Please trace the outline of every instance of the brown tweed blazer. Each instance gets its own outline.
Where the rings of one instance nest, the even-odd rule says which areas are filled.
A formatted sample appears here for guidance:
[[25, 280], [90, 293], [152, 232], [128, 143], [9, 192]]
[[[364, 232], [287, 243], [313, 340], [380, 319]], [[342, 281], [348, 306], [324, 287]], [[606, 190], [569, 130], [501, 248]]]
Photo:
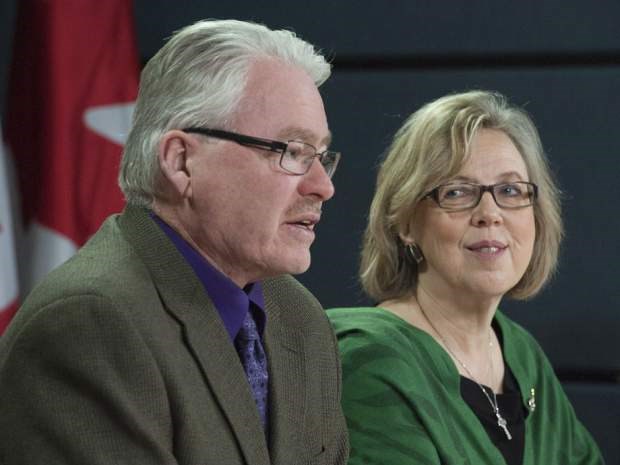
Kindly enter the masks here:
[[348, 453], [346, 426], [340, 407], [340, 370], [335, 339], [323, 310], [314, 297], [292, 277], [284, 276], [263, 281], [267, 320], [264, 338], [270, 371], [270, 438], [268, 446], [241, 363], [215, 308], [188, 264], [144, 209], [129, 206], [121, 215], [110, 217], [86, 245], [31, 293], [0, 342], [0, 465], [192, 465], [345, 464]]

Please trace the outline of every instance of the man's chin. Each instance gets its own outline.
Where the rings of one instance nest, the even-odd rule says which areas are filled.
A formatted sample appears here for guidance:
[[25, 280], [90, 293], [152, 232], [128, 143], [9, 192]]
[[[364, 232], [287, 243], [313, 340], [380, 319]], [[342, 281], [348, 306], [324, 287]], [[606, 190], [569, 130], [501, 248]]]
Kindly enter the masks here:
[[286, 274], [290, 274], [295, 275], [301, 274], [305, 272], [309, 269], [311, 262], [311, 256], [308, 250], [305, 254], [301, 254], [296, 257], [291, 259], [289, 263], [287, 263], [286, 270], [287, 268]]

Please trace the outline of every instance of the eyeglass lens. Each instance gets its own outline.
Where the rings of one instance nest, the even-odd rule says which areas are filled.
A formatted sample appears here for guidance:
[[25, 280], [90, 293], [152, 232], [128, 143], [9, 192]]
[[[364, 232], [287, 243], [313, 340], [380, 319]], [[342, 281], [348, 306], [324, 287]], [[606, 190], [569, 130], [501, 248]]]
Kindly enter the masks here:
[[[467, 208], [477, 205], [483, 193], [485, 186], [464, 183], [462, 184], [450, 184], [439, 187], [437, 193], [437, 199], [441, 207], [448, 208]], [[514, 208], [528, 206], [532, 204], [535, 196], [533, 184], [524, 182], [515, 182], [513, 183], [505, 183], [489, 186], [492, 190], [493, 196], [499, 207]]]
[[335, 170], [338, 157], [336, 153], [327, 151], [318, 155], [316, 149], [311, 145], [298, 141], [288, 141], [287, 148], [282, 154], [281, 159], [281, 167], [286, 170], [292, 173], [301, 175], [307, 173], [314, 159], [318, 156], [322, 165], [331, 178]]

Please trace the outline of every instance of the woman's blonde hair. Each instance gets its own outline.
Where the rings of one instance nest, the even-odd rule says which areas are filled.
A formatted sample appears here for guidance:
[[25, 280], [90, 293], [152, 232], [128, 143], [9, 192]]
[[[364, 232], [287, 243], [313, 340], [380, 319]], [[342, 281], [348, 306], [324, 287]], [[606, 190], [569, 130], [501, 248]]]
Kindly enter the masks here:
[[417, 263], [409, 258], [398, 234], [406, 232], [417, 212], [418, 203], [427, 192], [458, 174], [468, 159], [470, 142], [480, 128], [501, 130], [508, 135], [524, 159], [531, 182], [539, 186], [539, 195], [534, 207], [536, 234], [532, 258], [522, 278], [506, 295], [516, 299], [525, 299], [537, 294], [556, 269], [563, 230], [560, 203], [560, 193], [554, 182], [535, 126], [525, 111], [508, 103], [507, 99], [499, 93], [484, 91], [471, 91], [445, 96], [427, 104], [410, 116], [396, 134], [379, 171], [375, 195], [372, 202], [361, 255], [360, 278], [365, 292], [377, 302], [404, 297], [413, 293], [416, 287], [418, 270]]

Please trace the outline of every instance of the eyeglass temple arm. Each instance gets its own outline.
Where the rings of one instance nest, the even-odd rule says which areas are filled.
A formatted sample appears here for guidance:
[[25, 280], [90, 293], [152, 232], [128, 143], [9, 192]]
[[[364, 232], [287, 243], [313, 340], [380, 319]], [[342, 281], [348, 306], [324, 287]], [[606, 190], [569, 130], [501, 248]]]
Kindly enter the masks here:
[[275, 152], [282, 152], [287, 149], [287, 144], [283, 142], [264, 139], [256, 137], [243, 135], [222, 130], [202, 128], [197, 128], [191, 127], [183, 130], [184, 132], [191, 133], [196, 133], [226, 140], [230, 140], [241, 144], [269, 150]]

